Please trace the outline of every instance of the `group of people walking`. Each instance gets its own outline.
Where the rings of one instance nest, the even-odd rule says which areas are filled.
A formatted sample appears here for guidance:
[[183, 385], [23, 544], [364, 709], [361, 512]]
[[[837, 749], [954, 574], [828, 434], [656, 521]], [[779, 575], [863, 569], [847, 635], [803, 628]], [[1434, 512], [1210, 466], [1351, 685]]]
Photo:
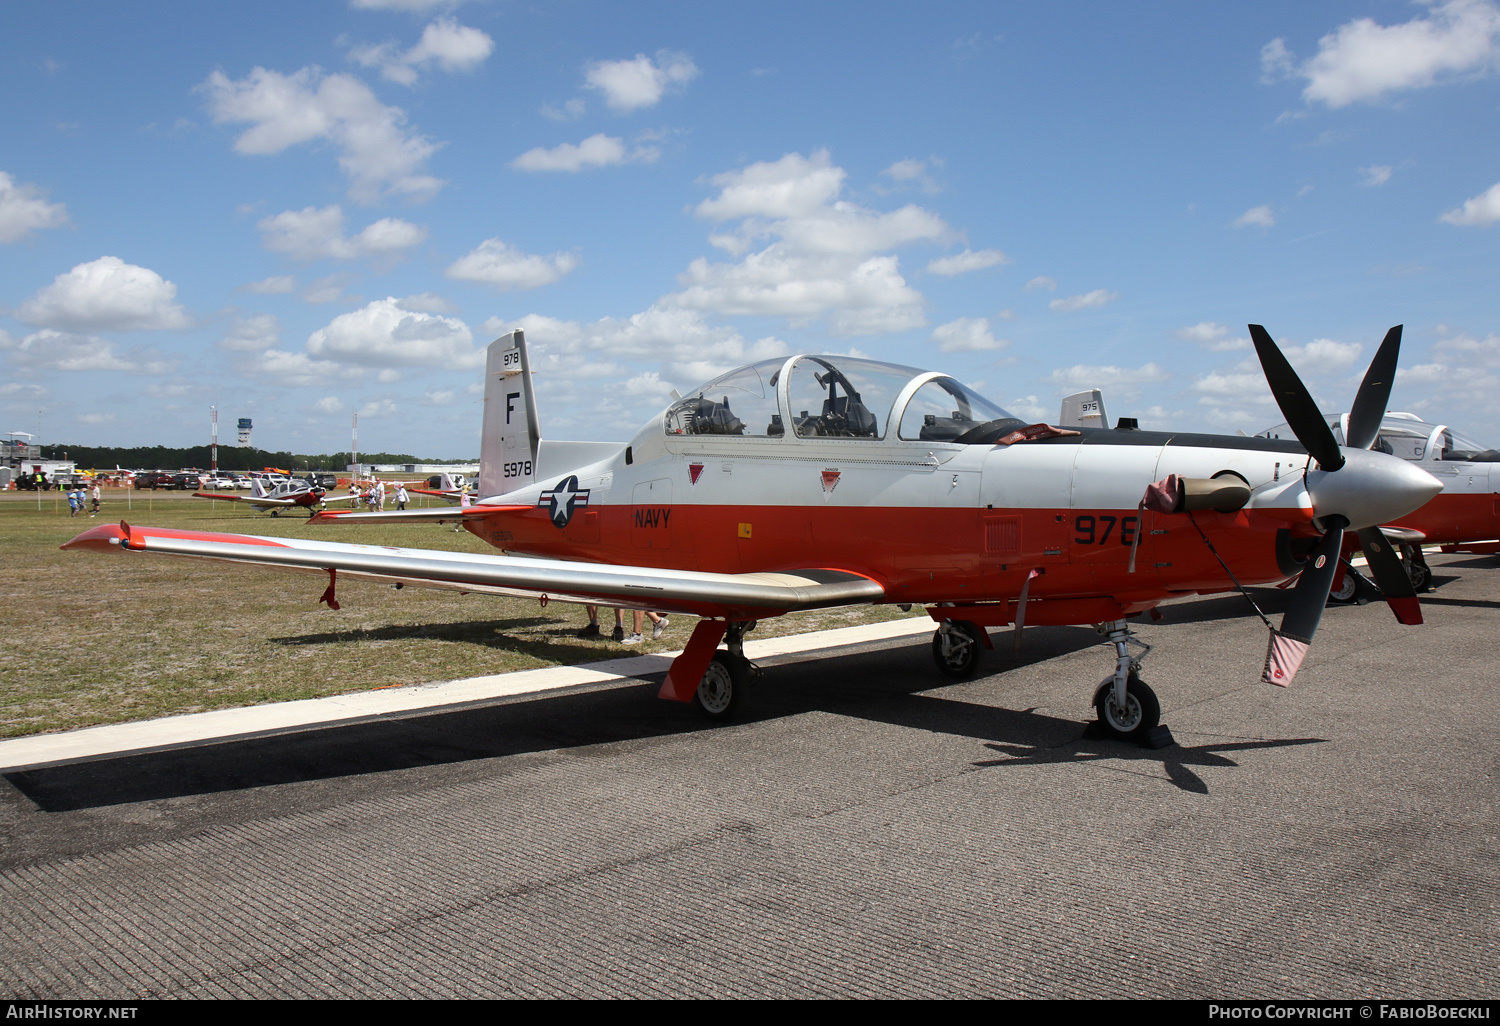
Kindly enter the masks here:
[[86, 503], [91, 503], [91, 509], [88, 515], [93, 518], [100, 510], [101, 498], [100, 486], [97, 482], [93, 482], [90, 489], [86, 491], [82, 485], [75, 485], [68, 490], [67, 494], [70, 510], [70, 517], [74, 517], [85, 511]]
[[[352, 508], [357, 508], [362, 501], [369, 511], [384, 511], [387, 494], [387, 483], [379, 479], [374, 479], [361, 488], [361, 482], [351, 480], [349, 484], [349, 494], [353, 500], [351, 504]], [[409, 497], [404, 482], [395, 482], [394, 494], [397, 510], [405, 510]]]

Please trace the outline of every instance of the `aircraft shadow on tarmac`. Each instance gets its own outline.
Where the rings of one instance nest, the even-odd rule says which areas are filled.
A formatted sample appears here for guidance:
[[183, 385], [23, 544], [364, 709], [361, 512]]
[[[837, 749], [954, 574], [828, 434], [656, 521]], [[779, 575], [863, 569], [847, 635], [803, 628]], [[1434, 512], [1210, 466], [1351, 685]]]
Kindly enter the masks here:
[[[671, 736], [721, 728], [709, 727], [694, 707], [661, 701], [655, 695], [663, 673], [645, 683], [518, 698], [422, 714], [229, 741], [5, 774], [5, 778], [44, 812], [57, 812], [341, 778]], [[951, 689], [932, 669], [927, 638], [874, 649], [793, 661], [793, 656], [767, 661], [767, 676], [745, 696], [741, 725], [814, 712], [824, 712], [988, 742], [993, 750], [1014, 754], [1001, 762], [1089, 762], [1105, 758], [1163, 763], [1170, 778], [1186, 791], [1207, 793], [1207, 786], [1188, 766], [1234, 766], [1218, 752], [1313, 743], [1313, 739], [1272, 740], [1150, 751], [1125, 743], [1085, 740], [1085, 722], [962, 700], [963, 684]], [[1096, 632], [1082, 627], [1028, 629], [1024, 651], [1012, 654], [1006, 634], [998, 633], [988, 667], [996, 675], [1099, 644]]]
[[486, 648], [523, 653], [538, 658], [567, 663], [605, 658], [613, 654], [604, 650], [599, 642], [575, 639], [576, 625], [560, 622], [557, 618], [540, 616], [468, 621], [450, 623], [396, 624], [370, 628], [270, 638], [272, 643], [284, 646], [313, 646], [362, 641], [404, 641], [433, 640], [477, 645]]

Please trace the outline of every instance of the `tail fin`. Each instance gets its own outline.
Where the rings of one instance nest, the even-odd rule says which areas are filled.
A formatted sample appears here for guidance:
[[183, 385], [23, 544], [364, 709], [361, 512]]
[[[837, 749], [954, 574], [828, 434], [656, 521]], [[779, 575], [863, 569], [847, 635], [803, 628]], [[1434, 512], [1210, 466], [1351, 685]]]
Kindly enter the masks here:
[[252, 478], [252, 495], [256, 498], [264, 498], [268, 494], [265, 486], [263, 477], [257, 476]]
[[1109, 424], [1101, 391], [1096, 389], [1069, 395], [1062, 400], [1058, 425], [1062, 427], [1083, 427], [1108, 428]]
[[500, 495], [523, 487], [535, 480], [540, 434], [524, 332], [518, 329], [491, 342], [487, 350], [479, 489], [482, 496]]

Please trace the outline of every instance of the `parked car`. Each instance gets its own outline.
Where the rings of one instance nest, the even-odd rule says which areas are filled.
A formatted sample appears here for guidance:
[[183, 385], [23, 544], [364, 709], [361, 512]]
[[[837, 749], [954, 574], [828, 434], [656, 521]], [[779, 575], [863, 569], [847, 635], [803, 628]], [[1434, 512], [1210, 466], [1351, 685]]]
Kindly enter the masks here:
[[162, 489], [169, 489], [175, 487], [174, 477], [171, 472], [161, 471], [146, 471], [138, 473], [135, 477], [135, 486], [137, 490], [149, 489], [153, 490]]
[[202, 487], [203, 475], [194, 469], [187, 471], [180, 471], [172, 476], [172, 484], [168, 486], [179, 490], [196, 491]]

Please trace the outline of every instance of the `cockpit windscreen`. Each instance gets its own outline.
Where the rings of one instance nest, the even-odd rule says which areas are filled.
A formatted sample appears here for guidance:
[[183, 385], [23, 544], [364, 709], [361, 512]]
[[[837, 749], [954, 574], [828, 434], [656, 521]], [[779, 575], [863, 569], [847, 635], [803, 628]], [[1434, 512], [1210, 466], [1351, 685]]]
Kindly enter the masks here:
[[952, 441], [980, 424], [993, 421], [1014, 419], [1011, 414], [951, 378], [941, 377], [923, 384], [907, 403], [900, 422], [899, 437], [903, 439], [931, 441]]

